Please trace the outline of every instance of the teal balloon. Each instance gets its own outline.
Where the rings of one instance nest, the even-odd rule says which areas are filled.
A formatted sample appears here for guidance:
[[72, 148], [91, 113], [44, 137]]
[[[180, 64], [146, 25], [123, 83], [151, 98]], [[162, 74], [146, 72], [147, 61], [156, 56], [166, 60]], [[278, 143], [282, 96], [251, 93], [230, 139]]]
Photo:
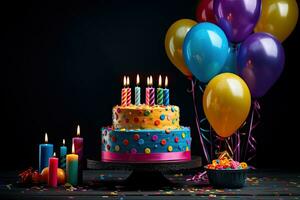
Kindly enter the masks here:
[[196, 78], [202, 82], [206, 83], [215, 76], [220, 73], [227, 59], [229, 53], [228, 48], [228, 41], [224, 32], [217, 25], [207, 22], [203, 22], [205, 23], [200, 23], [192, 27], [186, 36], [184, 41], [183, 48], [183, 53], [185, 62], [191, 72]]
[[228, 72], [232, 73], [237, 74], [237, 52], [240, 45], [240, 44], [237, 45], [233, 44], [229, 44], [228, 55], [228, 56], [224, 65], [221, 71], [223, 73]]

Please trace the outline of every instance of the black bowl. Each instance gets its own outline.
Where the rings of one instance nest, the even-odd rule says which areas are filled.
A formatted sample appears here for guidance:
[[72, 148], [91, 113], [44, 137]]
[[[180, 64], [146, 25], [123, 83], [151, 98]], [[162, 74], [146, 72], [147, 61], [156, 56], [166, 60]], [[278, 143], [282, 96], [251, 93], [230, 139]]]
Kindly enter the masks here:
[[213, 187], [218, 188], [241, 188], [246, 185], [245, 184], [247, 176], [247, 173], [248, 169], [224, 170], [209, 169], [205, 167], [208, 176], [209, 182]]

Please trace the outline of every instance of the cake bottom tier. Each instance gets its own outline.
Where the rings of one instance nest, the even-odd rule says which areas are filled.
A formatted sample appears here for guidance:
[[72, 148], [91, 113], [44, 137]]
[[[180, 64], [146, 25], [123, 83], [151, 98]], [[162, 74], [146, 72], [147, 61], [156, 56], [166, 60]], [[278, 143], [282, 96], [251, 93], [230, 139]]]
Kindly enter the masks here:
[[104, 162], [133, 163], [153, 163], [176, 162], [185, 162], [191, 160], [191, 140], [190, 129], [186, 127], [179, 128], [181, 129], [167, 130], [128, 130], [105, 128], [102, 129], [102, 145], [101, 160]]

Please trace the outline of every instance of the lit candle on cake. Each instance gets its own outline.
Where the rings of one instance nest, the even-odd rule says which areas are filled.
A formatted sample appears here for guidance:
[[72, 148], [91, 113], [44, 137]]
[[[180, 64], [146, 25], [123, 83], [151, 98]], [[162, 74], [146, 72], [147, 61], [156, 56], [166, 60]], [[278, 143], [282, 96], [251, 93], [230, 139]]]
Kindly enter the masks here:
[[150, 101], [149, 99], [150, 103], [149, 101], [150, 106], [154, 106], [155, 104], [155, 88], [151, 87], [153, 86], [153, 81], [152, 76], [150, 76], [149, 80], [150, 86], [150, 90], [149, 88], [150, 92], [149, 90], [150, 96]]
[[159, 105], [163, 105], [163, 99], [164, 101], [163, 97], [164, 93], [163, 95], [163, 88], [161, 88], [162, 84], [162, 78], [160, 74], [159, 77], [159, 82], [158, 80], [159, 84], [158, 82], [157, 95], [157, 104]]
[[49, 165], [48, 182], [48, 186], [51, 187], [57, 187], [57, 183], [58, 179], [57, 178], [58, 162], [58, 158], [56, 158], [56, 156], [55, 151], [53, 155], [53, 156], [49, 158]]
[[48, 144], [48, 136], [46, 132], [45, 135], [45, 143], [39, 145], [39, 173], [41, 173], [44, 168], [47, 167], [48, 167], [49, 162], [49, 158], [53, 155], [53, 144]]
[[128, 76], [127, 79], [126, 83], [127, 87], [127, 106], [130, 106], [131, 104], [131, 94], [130, 81]]
[[68, 154], [66, 157], [66, 172], [67, 182], [75, 186], [78, 182], [78, 156], [79, 155], [75, 154], [74, 142], [72, 145], [72, 154]]
[[167, 89], [168, 85], [168, 78], [166, 75], [165, 80], [165, 87], [163, 91], [164, 91], [163, 97], [164, 101], [163, 99], [163, 104], [167, 106], [168, 104], [169, 106], [169, 89]]
[[149, 77], [147, 77], [147, 81], [146, 94], [145, 104], [148, 105], [150, 104], [150, 89], [149, 85], [150, 87], [150, 82]]
[[135, 105], [138, 106], [140, 105], [141, 88], [139, 87], [140, 79], [139, 74], [137, 74], [136, 82], [135, 93]]
[[126, 82], [126, 78], [124, 75], [123, 82], [123, 86], [121, 94], [121, 104], [122, 106], [126, 106], [127, 104], [127, 93]]
[[83, 139], [84, 138], [80, 137], [80, 127], [78, 124], [77, 129], [77, 137], [74, 137], [72, 140], [73, 145], [74, 143], [75, 152], [78, 156], [79, 164], [79, 182], [81, 182], [82, 178], [83, 156], [83, 149], [84, 145], [83, 143]]
[[66, 168], [66, 163], [67, 147], [65, 145], [65, 139], [63, 139], [63, 144], [60, 148], [60, 169], [61, 167], [64, 171]]

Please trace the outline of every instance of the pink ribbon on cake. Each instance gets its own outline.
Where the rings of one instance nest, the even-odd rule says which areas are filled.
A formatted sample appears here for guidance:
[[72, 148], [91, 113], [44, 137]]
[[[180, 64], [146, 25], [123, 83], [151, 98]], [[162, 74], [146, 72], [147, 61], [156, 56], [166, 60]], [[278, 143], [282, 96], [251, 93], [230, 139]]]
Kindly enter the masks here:
[[102, 151], [101, 156], [102, 154], [102, 161], [105, 162], [130, 162], [141, 163], [148, 162], [146, 163], [165, 162], [173, 162], [184, 161], [188, 161], [192, 158], [191, 157], [190, 151], [180, 152], [157, 153], [146, 154], [138, 153], [134, 154], [126, 153], [120, 153], [106, 152]]

